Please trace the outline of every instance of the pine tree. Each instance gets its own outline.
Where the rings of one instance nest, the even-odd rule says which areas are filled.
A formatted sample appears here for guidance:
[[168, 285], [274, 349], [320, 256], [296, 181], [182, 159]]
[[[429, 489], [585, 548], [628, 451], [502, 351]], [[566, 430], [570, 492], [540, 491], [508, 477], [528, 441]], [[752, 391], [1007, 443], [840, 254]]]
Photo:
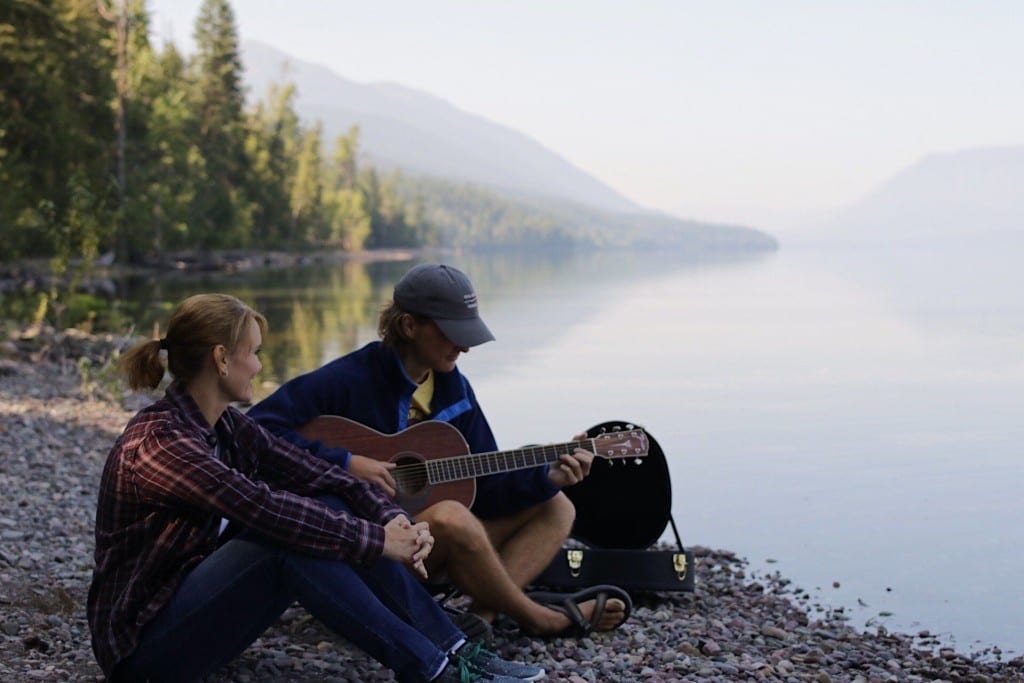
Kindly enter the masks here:
[[198, 151], [201, 156], [202, 182], [197, 186], [192, 215], [199, 246], [219, 247], [244, 246], [251, 236], [247, 220], [251, 212], [245, 188], [248, 163], [245, 147], [244, 95], [242, 87], [242, 70], [237, 33], [232, 9], [226, 0], [203, 0], [195, 25], [194, 37], [197, 49], [194, 65], [193, 110], [196, 116], [195, 131]]
[[366, 194], [359, 185], [357, 157], [359, 126], [352, 126], [346, 135], [338, 136], [335, 142], [335, 154], [325, 173], [327, 178], [323, 210], [326, 242], [340, 245], [345, 251], [361, 251], [371, 232], [371, 216]]
[[249, 129], [246, 148], [250, 161], [249, 182], [251, 196], [260, 198], [253, 216], [253, 244], [264, 246], [282, 246], [287, 242], [291, 217], [290, 198], [290, 186], [295, 170], [300, 126], [298, 117], [294, 110], [296, 87], [292, 84], [271, 86], [264, 100], [258, 103], [249, 118]]
[[321, 203], [323, 186], [321, 177], [322, 165], [320, 152], [321, 144], [321, 126], [318, 122], [315, 126], [303, 134], [301, 146], [296, 165], [296, 171], [291, 190], [291, 231], [290, 239], [292, 243], [302, 245], [324, 237], [320, 229], [319, 220], [322, 214]]
[[164, 250], [189, 248], [191, 237], [188, 222], [199, 177], [196, 164], [200, 157], [192, 135], [193, 124], [184, 60], [173, 44], [168, 44], [160, 54], [147, 46], [136, 49], [131, 61], [131, 86], [127, 106], [128, 136], [126, 154], [129, 187], [124, 212], [129, 251], [132, 260], [159, 258]]
[[82, 257], [88, 262], [108, 240], [113, 186], [111, 175], [113, 124], [109, 103], [113, 96], [112, 59], [107, 32], [94, 0], [57, 0], [47, 3], [30, 1], [12, 2], [0, 2], [0, 217], [0, 238], [5, 258], [57, 254], [56, 268], [61, 272], [72, 257]]

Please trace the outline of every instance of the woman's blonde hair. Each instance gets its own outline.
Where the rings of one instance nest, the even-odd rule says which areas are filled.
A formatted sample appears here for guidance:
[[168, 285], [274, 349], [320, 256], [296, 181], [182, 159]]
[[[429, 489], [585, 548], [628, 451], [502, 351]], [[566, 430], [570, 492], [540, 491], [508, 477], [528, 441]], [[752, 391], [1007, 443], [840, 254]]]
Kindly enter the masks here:
[[126, 376], [131, 389], [156, 388], [164, 375], [165, 369], [159, 353], [161, 349], [167, 349], [167, 369], [173, 377], [186, 383], [197, 376], [203, 368], [209, 351], [217, 345], [223, 345], [232, 353], [243, 340], [250, 327], [251, 321], [255, 320], [264, 336], [267, 330], [266, 318], [230, 294], [195, 294], [181, 302], [175, 310], [168, 323], [166, 337], [162, 340], [150, 340], [137, 345], [124, 354], [119, 363], [119, 368]]

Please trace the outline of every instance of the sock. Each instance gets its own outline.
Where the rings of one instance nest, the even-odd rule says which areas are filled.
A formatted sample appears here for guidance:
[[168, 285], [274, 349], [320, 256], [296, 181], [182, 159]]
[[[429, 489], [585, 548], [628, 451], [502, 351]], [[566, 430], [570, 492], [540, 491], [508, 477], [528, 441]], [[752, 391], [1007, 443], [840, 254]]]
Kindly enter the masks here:
[[449, 655], [455, 654], [464, 644], [468, 642], [466, 638], [463, 637], [456, 642], [448, 652]]
[[445, 661], [443, 661], [437, 670], [428, 680], [432, 681], [436, 679], [440, 676], [450, 663], [450, 657], [456, 653], [467, 641], [466, 638], [460, 638], [447, 653], [448, 657]]

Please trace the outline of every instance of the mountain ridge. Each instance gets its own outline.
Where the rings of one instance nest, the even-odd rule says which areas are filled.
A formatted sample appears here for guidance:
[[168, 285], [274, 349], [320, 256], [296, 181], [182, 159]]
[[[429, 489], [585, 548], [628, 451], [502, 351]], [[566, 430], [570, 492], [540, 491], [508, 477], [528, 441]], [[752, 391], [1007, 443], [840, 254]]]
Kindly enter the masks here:
[[814, 237], [855, 242], [909, 242], [989, 236], [1008, 236], [1024, 239], [1024, 146], [1007, 145], [971, 148], [928, 154], [880, 183], [859, 201], [845, 208], [837, 210], [814, 232]]
[[295, 109], [302, 119], [322, 121], [328, 141], [358, 123], [365, 156], [377, 166], [448, 177], [494, 188], [547, 197], [566, 199], [601, 209], [619, 212], [642, 212], [647, 210], [528, 136], [512, 128], [464, 110], [432, 94], [389, 81], [378, 83], [361, 84], [341, 76], [323, 65], [298, 60], [263, 42], [248, 40], [241, 44], [246, 83], [253, 97], [261, 97], [272, 83], [293, 82], [297, 88]]

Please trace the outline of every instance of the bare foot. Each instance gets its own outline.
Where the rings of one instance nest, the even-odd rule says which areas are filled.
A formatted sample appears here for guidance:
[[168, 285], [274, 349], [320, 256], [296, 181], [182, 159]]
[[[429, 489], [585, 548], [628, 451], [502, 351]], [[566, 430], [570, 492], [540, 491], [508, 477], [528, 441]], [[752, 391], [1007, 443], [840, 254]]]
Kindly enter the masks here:
[[[610, 598], [606, 602], [602, 613], [599, 618], [597, 623], [594, 628], [595, 631], [609, 631], [618, 627], [625, 619], [625, 603], [617, 598]], [[587, 601], [580, 607], [586, 619], [591, 619], [596, 601]]]
[[[625, 602], [616, 598], [610, 598], [605, 603], [604, 608], [592, 630], [598, 632], [609, 631], [619, 626], [625, 620]], [[559, 633], [569, 628], [573, 623], [569, 616], [561, 611], [545, 607], [544, 623], [538, 626], [537, 631], [531, 631], [531, 635], [547, 635]], [[597, 600], [588, 600], [578, 604], [584, 623], [590, 623], [593, 617]]]

